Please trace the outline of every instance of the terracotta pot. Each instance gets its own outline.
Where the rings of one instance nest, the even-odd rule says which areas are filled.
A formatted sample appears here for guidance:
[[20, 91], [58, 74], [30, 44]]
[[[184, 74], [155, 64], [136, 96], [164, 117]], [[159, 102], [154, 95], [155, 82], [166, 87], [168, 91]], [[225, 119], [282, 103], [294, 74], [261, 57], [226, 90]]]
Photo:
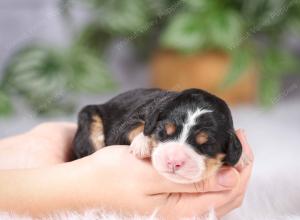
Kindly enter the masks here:
[[221, 88], [227, 73], [230, 66], [230, 58], [226, 53], [218, 52], [207, 52], [199, 54], [190, 55], [186, 55], [168, 51], [159, 51], [154, 56], [151, 62], [152, 82], [153, 86], [166, 89], [178, 91], [189, 88], [201, 88], [219, 96], [225, 100], [230, 104], [234, 104], [246, 102], [253, 102], [256, 100], [257, 84], [257, 75], [254, 67], [249, 68], [233, 85], [226, 88]]

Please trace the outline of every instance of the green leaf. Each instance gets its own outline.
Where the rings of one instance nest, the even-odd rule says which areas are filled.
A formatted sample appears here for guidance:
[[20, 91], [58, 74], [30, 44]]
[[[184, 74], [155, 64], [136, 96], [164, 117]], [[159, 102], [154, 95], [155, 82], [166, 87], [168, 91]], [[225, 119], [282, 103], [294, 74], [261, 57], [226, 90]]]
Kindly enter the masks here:
[[189, 10], [196, 10], [200, 11], [199, 10], [208, 8], [210, 4], [209, 1], [195, 0], [184, 0], [184, 2], [186, 6]]
[[5, 88], [9, 91], [21, 94], [24, 97], [29, 101], [38, 100], [42, 102], [46, 99], [52, 96], [54, 91], [64, 90], [66, 82], [66, 77], [64, 77], [64, 72], [63, 59], [59, 53], [55, 50], [43, 47], [35, 46], [29, 46], [24, 48], [15, 54], [10, 60], [6, 68], [4, 80], [5, 84]]
[[[300, 36], [300, 14], [299, 17], [292, 17], [288, 23], [287, 26], [287, 30], [289, 34], [290, 35], [295, 38], [299, 38]], [[300, 13], [300, 8], [299, 10], [299, 15]]]
[[110, 41], [112, 37], [111, 35], [104, 30], [102, 28], [97, 22], [94, 21], [87, 24], [77, 33], [71, 46], [71, 48], [76, 47], [84, 48], [91, 51], [95, 53], [101, 54], [106, 48]]
[[150, 16], [150, 10], [147, 6], [144, 1], [136, 0], [121, 0], [123, 1], [113, 0], [108, 1], [106, 0], [91, 0], [87, 2], [93, 3], [92, 4], [94, 14], [93, 15], [97, 20], [100, 25], [110, 33], [119, 34], [126, 34], [126, 35], [135, 33], [140, 32], [144, 30], [148, 24]]
[[70, 88], [75, 91], [78, 91], [94, 93], [109, 90], [115, 88], [115, 84], [107, 67], [104, 63], [101, 57], [89, 51], [79, 47], [71, 49], [68, 55], [68, 72], [70, 72], [70, 79], [69, 77], [70, 84]]
[[227, 72], [226, 77], [221, 85], [221, 88], [224, 88], [232, 86], [242, 75], [245, 71], [249, 65], [251, 58], [251, 56], [248, 50], [242, 48], [240, 49], [235, 50], [231, 56], [231, 62], [228, 73]]
[[13, 108], [11, 102], [9, 98], [4, 92], [0, 90], [0, 116], [6, 116], [11, 114], [13, 110]]
[[280, 76], [284, 74], [286, 74], [295, 69], [298, 65], [298, 59], [290, 53], [288, 53], [282, 49], [280, 48], [276, 48], [273, 46], [265, 52], [262, 59], [261, 60], [262, 67], [265, 74], [272, 75], [276, 75]]
[[44, 114], [62, 112], [62, 111], [69, 112], [73, 109], [74, 105], [69, 96], [71, 91], [97, 92], [106, 90], [113, 87], [113, 83], [101, 58], [96, 56], [87, 49], [78, 48], [70, 48], [63, 53], [61, 50], [46, 47], [36, 46], [30, 46], [20, 51], [13, 56], [6, 68], [3, 83], [4, 91], [20, 95], [37, 114]]
[[227, 50], [233, 47], [236, 43], [240, 41], [242, 37], [242, 29], [241, 18], [238, 14], [231, 10], [222, 10], [216, 12], [219, 12], [217, 13], [209, 13], [212, 15], [208, 18], [207, 19], [208, 23], [207, 25], [208, 33], [204, 33], [209, 36], [208, 37], [210, 44], [211, 44], [215, 47]]
[[5, 71], [5, 87], [7, 91], [17, 94], [23, 98], [33, 111], [37, 114], [43, 114], [56, 112], [59, 110], [69, 111], [71, 105], [69, 101], [65, 99], [67, 92], [67, 86], [68, 80], [66, 76], [64, 58], [61, 53], [56, 50], [51, 48], [34, 45], [22, 49], [12, 57]]
[[277, 77], [261, 77], [260, 84], [260, 101], [264, 106], [269, 107], [277, 103], [280, 99], [280, 79]]
[[279, 101], [280, 97], [280, 82], [283, 74], [288, 73], [294, 66], [296, 64], [291, 55], [287, 54], [283, 51], [279, 49], [273, 47], [267, 50], [263, 56], [261, 60], [261, 64], [260, 91], [260, 99], [262, 104], [266, 106], [270, 106], [274, 104]]
[[203, 47], [206, 41], [206, 34], [204, 29], [205, 27], [201, 20], [200, 20], [196, 14], [182, 13], [175, 15], [167, 26], [161, 37], [161, 45], [166, 48], [170, 48], [178, 50], [185, 52], [194, 52], [198, 50]]

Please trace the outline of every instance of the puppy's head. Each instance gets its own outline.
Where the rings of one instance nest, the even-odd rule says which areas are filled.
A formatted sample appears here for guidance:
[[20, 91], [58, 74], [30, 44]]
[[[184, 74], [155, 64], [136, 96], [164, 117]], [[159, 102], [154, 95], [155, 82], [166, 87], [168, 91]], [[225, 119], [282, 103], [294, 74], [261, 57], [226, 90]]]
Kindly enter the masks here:
[[157, 144], [152, 153], [152, 162], [155, 169], [162, 175], [175, 182], [182, 183], [190, 183], [199, 181], [213, 174], [222, 164], [235, 165], [239, 160], [242, 150], [240, 142], [234, 132], [233, 124], [230, 110], [224, 101], [217, 97], [199, 89], [190, 89], [182, 92], [176, 97], [163, 103], [161, 108], [153, 110], [148, 119], [146, 119], [144, 131], [145, 135], [151, 135]]

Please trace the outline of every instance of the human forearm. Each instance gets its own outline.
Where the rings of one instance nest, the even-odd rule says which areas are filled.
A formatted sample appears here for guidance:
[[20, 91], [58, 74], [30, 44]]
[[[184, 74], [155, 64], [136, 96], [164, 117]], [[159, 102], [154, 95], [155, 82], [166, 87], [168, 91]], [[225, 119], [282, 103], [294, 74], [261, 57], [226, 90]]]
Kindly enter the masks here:
[[89, 168], [85, 158], [74, 162], [62, 164], [45, 168], [22, 170], [4, 170], [0, 171], [0, 210], [7, 211], [12, 211], [15, 213], [30, 213], [30, 215], [40, 215], [61, 210], [77, 210], [86, 206], [94, 206], [95, 200], [93, 202], [92, 191], [88, 191], [84, 175], [88, 173]]
[[71, 123], [55, 122], [57, 123], [44, 123], [35, 127], [29, 132], [11, 137], [0, 139], [0, 169], [8, 169], [31, 168], [43, 167], [69, 161], [71, 157], [71, 149], [73, 137], [76, 130], [76, 125]]

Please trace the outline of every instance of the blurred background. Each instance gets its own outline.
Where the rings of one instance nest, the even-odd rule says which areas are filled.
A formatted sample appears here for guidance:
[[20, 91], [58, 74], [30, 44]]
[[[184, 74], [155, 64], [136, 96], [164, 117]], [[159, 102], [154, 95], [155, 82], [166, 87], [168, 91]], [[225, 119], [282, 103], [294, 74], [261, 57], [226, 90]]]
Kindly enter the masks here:
[[181, 90], [192, 87], [205, 89], [222, 97], [236, 110], [245, 111], [255, 110], [268, 117], [281, 108], [290, 111], [299, 105], [300, 83], [300, 3], [296, 1], [270, 0], [245, 1], [163, 0], [159, 1], [143, 0], [86, 0], [28, 0], [24, 1], [12, 0], [2, 0], [0, 4], [0, 45], [1, 49], [0, 60], [1, 73], [0, 78], [0, 133], [2, 137], [26, 130], [39, 122], [51, 120], [76, 120], [76, 114], [83, 105], [103, 102], [120, 92], [139, 87], [157, 87], [174, 90]]
[[25, 131], [40, 122], [60, 120], [76, 121], [76, 113], [86, 104], [103, 102], [120, 92], [139, 87], [157, 87], [174, 90], [181, 90], [192, 87], [202, 88], [222, 97], [232, 106], [237, 127], [262, 126], [278, 127], [282, 133], [288, 133], [290, 129], [299, 129], [300, 88], [300, 5], [299, 1], [267, 0], [244, 1], [226, 0], [205, 1], [201, 0], [163, 0], [159, 1], [143, 0], [21, 0], [1, 0], [0, 6], [0, 138]]
[[26, 131], [39, 123], [49, 121], [76, 121], [76, 114], [85, 104], [100, 103], [123, 91], [141, 87], [157, 87], [174, 90], [196, 87], [207, 90], [224, 98], [231, 105], [236, 128], [240, 127], [245, 129], [257, 158], [255, 175], [259, 175], [269, 165], [265, 158], [280, 151], [280, 160], [288, 161], [291, 169], [299, 169], [295, 155], [300, 155], [300, 67], [300, 1], [268, 0], [210, 0], [163, 0], [157, 1], [143, 0], [0, 0], [0, 138]]
[[[84, 0], [1, 0], [0, 5], [0, 137], [22, 132], [40, 122], [51, 120], [76, 120], [76, 114], [83, 105], [103, 102], [120, 92], [139, 87], [157, 87], [174, 90], [181, 90], [192, 87], [205, 89], [222, 97], [236, 110], [243, 108], [256, 110], [268, 115], [284, 106], [288, 109], [296, 108], [299, 104], [300, 90], [299, 58], [300, 54], [300, 1], [266, 0], [245, 1], [225, 0], [206, 1], [202, 0], [163, 0], [159, 1], [143, 0]], [[286, 105], [297, 105], [290, 108]]]

